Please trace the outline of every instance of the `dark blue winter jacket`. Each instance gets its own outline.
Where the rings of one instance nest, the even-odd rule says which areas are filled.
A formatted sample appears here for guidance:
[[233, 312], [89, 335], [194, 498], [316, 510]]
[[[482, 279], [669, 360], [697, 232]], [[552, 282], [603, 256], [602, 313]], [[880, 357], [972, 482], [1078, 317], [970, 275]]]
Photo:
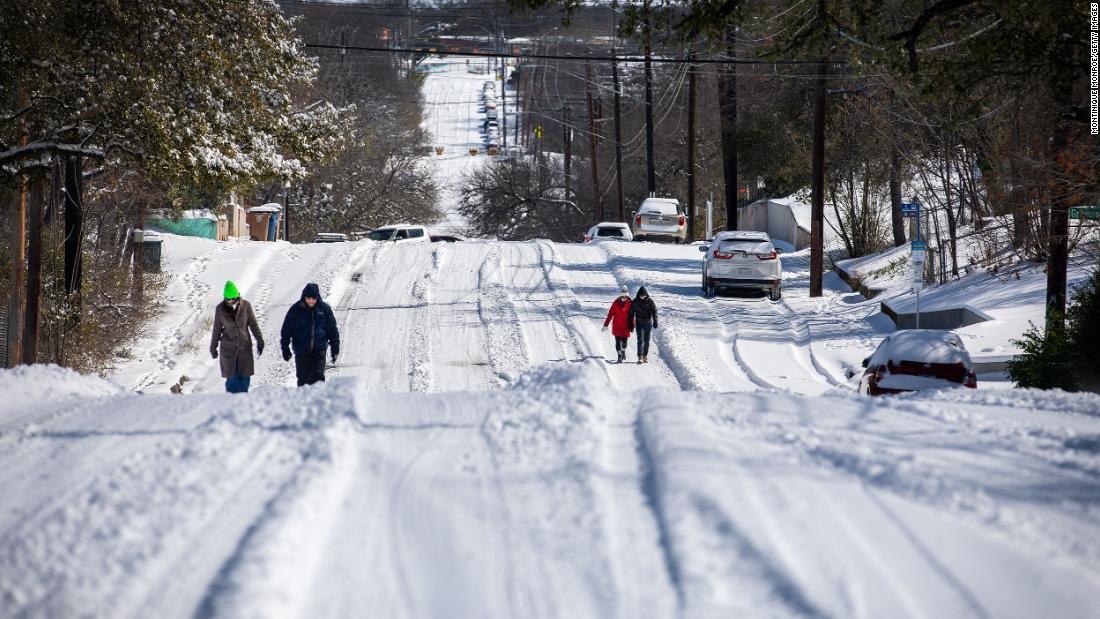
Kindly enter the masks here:
[[[339, 354], [340, 344], [339, 332], [334, 315], [330, 306], [321, 300], [319, 286], [315, 283], [309, 283], [304, 288], [301, 299], [288, 310], [281, 329], [281, 348], [286, 357], [292, 349], [295, 355], [323, 352], [330, 346], [334, 358]], [[306, 296], [318, 299], [313, 309], [304, 302]]]

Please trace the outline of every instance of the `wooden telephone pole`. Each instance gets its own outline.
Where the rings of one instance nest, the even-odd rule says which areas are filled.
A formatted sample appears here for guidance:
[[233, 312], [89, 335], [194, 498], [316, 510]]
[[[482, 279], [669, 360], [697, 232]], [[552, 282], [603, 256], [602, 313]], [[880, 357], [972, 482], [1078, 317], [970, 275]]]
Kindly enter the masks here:
[[[696, 166], [696, 145], [695, 140], [697, 73], [695, 64], [689, 64], [688, 129], [687, 141], [688, 157], [688, 167], [687, 226], [689, 242], [695, 240], [696, 200], [695, 202], [696, 184], [695, 170]], [[693, 49], [690, 53], [690, 59], [694, 62], [695, 54]]]
[[606, 220], [600, 188], [598, 154], [598, 144], [599, 138], [597, 130], [592, 93], [592, 79], [591, 62], [585, 62], [586, 92], [591, 163], [591, 172], [593, 184], [595, 211], [601, 222]]
[[823, 259], [824, 178], [826, 98], [827, 63], [823, 61], [818, 63], [814, 89], [814, 114], [812, 144], [811, 222], [810, 297], [822, 297]]
[[614, 48], [612, 48], [612, 74], [614, 94], [614, 132], [615, 136], [616, 180], [618, 211], [618, 221], [626, 222], [626, 213], [623, 186], [623, 173], [622, 168], [623, 146], [621, 130], [621, 90], [618, 71], [618, 65]]

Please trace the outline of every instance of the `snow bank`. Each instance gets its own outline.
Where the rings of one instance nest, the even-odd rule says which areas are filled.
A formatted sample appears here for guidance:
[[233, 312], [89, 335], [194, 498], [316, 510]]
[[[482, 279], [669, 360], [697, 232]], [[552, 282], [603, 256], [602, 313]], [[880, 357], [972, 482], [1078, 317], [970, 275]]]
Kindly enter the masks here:
[[4, 396], [0, 401], [0, 423], [25, 412], [40, 408], [44, 402], [53, 403], [77, 398], [90, 399], [115, 395], [123, 392], [121, 387], [105, 379], [95, 376], [83, 375], [73, 370], [53, 365], [25, 365], [10, 369], [0, 369], [0, 391]]

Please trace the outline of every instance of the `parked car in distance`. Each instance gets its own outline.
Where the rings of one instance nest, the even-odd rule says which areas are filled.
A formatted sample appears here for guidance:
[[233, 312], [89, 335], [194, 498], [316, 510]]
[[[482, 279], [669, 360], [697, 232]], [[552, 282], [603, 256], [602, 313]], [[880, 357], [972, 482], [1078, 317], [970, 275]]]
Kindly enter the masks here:
[[398, 224], [378, 228], [370, 232], [368, 238], [375, 241], [390, 241], [398, 243], [417, 243], [421, 242], [426, 243], [431, 241], [426, 227], [417, 225]]
[[431, 234], [429, 237], [431, 242], [445, 242], [450, 243], [459, 242], [463, 242], [466, 240], [462, 237], [457, 235], [445, 234]]
[[[859, 392], [874, 396], [932, 389], [967, 387], [977, 388], [977, 380], [972, 361], [960, 337], [951, 331], [915, 329], [899, 331], [885, 337], [874, 353], [862, 362], [863, 369], [858, 388]], [[848, 370], [849, 378], [853, 377], [858, 371]]]
[[677, 243], [685, 243], [687, 236], [686, 217], [678, 201], [673, 198], [646, 198], [634, 215], [633, 235], [634, 240], [665, 240]]
[[590, 228], [584, 236], [584, 243], [592, 242], [597, 239], [616, 240], [630, 241], [633, 240], [633, 234], [628, 224], [620, 222], [601, 222]]
[[341, 233], [335, 233], [323, 232], [316, 234], [312, 241], [314, 243], [322, 243], [341, 242], [348, 241], [348, 235]]
[[782, 275], [782, 264], [779, 256], [781, 252], [774, 247], [767, 233], [754, 231], [728, 231], [717, 234], [710, 244], [700, 246], [699, 251], [705, 254], [702, 270], [702, 286], [705, 297], [712, 297], [721, 289], [759, 290], [767, 293], [771, 301], [779, 301], [781, 297]]

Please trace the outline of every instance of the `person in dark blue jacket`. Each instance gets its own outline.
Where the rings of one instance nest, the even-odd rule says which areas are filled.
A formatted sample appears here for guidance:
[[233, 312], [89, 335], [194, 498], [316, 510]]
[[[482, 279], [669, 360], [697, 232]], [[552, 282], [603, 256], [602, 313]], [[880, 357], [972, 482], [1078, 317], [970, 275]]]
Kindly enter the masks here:
[[301, 299], [288, 309], [281, 331], [281, 347], [284, 360], [289, 361], [293, 352], [295, 359], [298, 386], [308, 385], [325, 380], [326, 353], [331, 347], [331, 359], [334, 364], [339, 354], [340, 340], [337, 324], [331, 307], [322, 301], [318, 284], [309, 282], [304, 288]]

